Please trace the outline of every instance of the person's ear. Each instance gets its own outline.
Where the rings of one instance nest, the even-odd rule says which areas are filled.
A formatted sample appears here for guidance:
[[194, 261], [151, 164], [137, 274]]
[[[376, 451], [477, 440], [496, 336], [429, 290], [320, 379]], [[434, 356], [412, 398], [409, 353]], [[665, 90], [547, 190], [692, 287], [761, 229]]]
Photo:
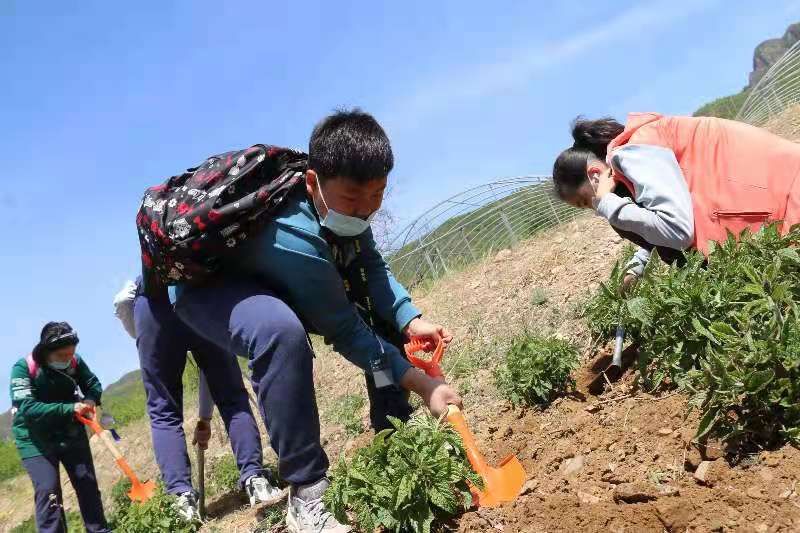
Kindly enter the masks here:
[[308, 169], [305, 176], [307, 193], [311, 197], [313, 196], [315, 189], [317, 189], [319, 185], [318, 182], [318, 176], [314, 170]]
[[603, 172], [603, 167], [599, 165], [595, 164], [590, 164], [587, 168], [587, 177], [592, 184], [595, 185], [599, 182], [599, 179]]

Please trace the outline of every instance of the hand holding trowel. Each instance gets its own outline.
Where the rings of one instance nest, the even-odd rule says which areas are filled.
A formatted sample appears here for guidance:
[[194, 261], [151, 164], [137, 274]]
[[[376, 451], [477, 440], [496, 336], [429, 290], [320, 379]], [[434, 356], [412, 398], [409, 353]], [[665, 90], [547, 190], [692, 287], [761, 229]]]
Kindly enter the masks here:
[[143, 483], [140, 481], [114, 443], [114, 439], [110, 431], [106, 430], [95, 420], [94, 411], [86, 411], [75, 415], [78, 420], [92, 430], [100, 439], [115, 459], [116, 463], [120, 469], [130, 480], [132, 485], [128, 495], [131, 500], [142, 503], [148, 500], [152, 497], [155, 490], [155, 483], [151, 480]]
[[[474, 437], [468, 427], [461, 411], [458, 407], [451, 405], [448, 410], [447, 420], [460, 435], [463, 441], [467, 457], [476, 473], [483, 479], [484, 488], [471, 487], [475, 505], [485, 507], [494, 507], [502, 503], [514, 501], [520, 493], [527, 475], [522, 465], [515, 456], [509, 456], [502, 460], [497, 468], [490, 466], [480, 452]], [[423, 370], [431, 377], [442, 378], [443, 374], [439, 365], [444, 351], [444, 343], [440, 341], [436, 347], [430, 360], [419, 359], [414, 354], [423, 349], [425, 343], [417, 339], [412, 339], [405, 347], [409, 361], [414, 365]]]

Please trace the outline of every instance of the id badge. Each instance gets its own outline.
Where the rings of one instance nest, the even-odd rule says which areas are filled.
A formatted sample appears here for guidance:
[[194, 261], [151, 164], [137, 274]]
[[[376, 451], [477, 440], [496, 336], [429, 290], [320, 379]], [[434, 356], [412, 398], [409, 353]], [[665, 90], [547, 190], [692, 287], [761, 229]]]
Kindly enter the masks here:
[[380, 353], [373, 358], [371, 362], [371, 370], [376, 388], [379, 389], [394, 385], [393, 377], [387, 356], [383, 348], [383, 345], [376, 334], [376, 339], [380, 348]]

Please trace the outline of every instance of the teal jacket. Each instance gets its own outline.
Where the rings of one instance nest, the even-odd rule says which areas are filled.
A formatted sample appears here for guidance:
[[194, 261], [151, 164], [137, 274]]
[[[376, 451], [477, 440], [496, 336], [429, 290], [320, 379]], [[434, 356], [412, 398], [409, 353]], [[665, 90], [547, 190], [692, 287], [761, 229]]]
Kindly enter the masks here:
[[79, 400], [75, 391], [79, 388], [85, 399], [94, 400], [99, 406], [102, 392], [102, 387], [98, 379], [90, 370], [82, 358], [77, 356], [77, 366], [61, 372], [45, 365], [40, 367], [35, 378], [30, 377], [26, 359], [22, 358], [15, 363], [11, 372], [10, 392], [13, 412], [12, 432], [17, 448], [22, 459], [51, 454], [70, 447], [89, 445], [84, 426], [74, 418], [74, 404]]
[[[348, 300], [343, 281], [334, 262], [329, 245], [323, 236], [315, 208], [308, 199], [304, 188], [297, 188], [266, 227], [234, 250], [232, 255], [223, 266], [223, 275], [254, 277], [262, 281], [291, 307], [309, 331], [320, 335], [340, 353], [361, 368], [367, 370], [375, 354], [383, 350], [388, 356], [396, 384], [411, 366], [395, 346], [378, 336], [361, 318], [354, 304]], [[422, 314], [413, 304], [407, 291], [394, 277], [377, 249], [371, 230], [363, 234], [353, 239], [351, 244], [360, 246], [365, 260], [369, 294], [376, 314], [385, 322], [400, 331], [413, 319]], [[181, 287], [177, 286], [171, 293], [173, 301], [180, 299]]]

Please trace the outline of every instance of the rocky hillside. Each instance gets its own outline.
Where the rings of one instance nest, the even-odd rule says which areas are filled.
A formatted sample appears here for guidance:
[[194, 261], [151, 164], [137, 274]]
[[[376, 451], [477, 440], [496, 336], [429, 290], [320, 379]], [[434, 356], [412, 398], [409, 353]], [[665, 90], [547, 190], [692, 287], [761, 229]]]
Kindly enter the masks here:
[[789, 26], [783, 36], [779, 38], [768, 39], [757, 46], [754, 53], [753, 62], [753, 71], [750, 73], [748, 86], [744, 89], [749, 89], [755, 86], [772, 65], [775, 64], [786, 51], [800, 39], [800, 23], [794, 23]]
[[783, 55], [786, 51], [800, 39], [800, 23], [793, 23], [787, 29], [783, 36], [779, 38], [768, 39], [757, 46], [753, 56], [753, 68], [748, 77], [748, 84], [738, 93], [717, 99], [703, 106], [694, 113], [695, 116], [713, 116], [732, 119], [736, 116], [739, 110], [744, 104], [750, 91], [766, 73]]

